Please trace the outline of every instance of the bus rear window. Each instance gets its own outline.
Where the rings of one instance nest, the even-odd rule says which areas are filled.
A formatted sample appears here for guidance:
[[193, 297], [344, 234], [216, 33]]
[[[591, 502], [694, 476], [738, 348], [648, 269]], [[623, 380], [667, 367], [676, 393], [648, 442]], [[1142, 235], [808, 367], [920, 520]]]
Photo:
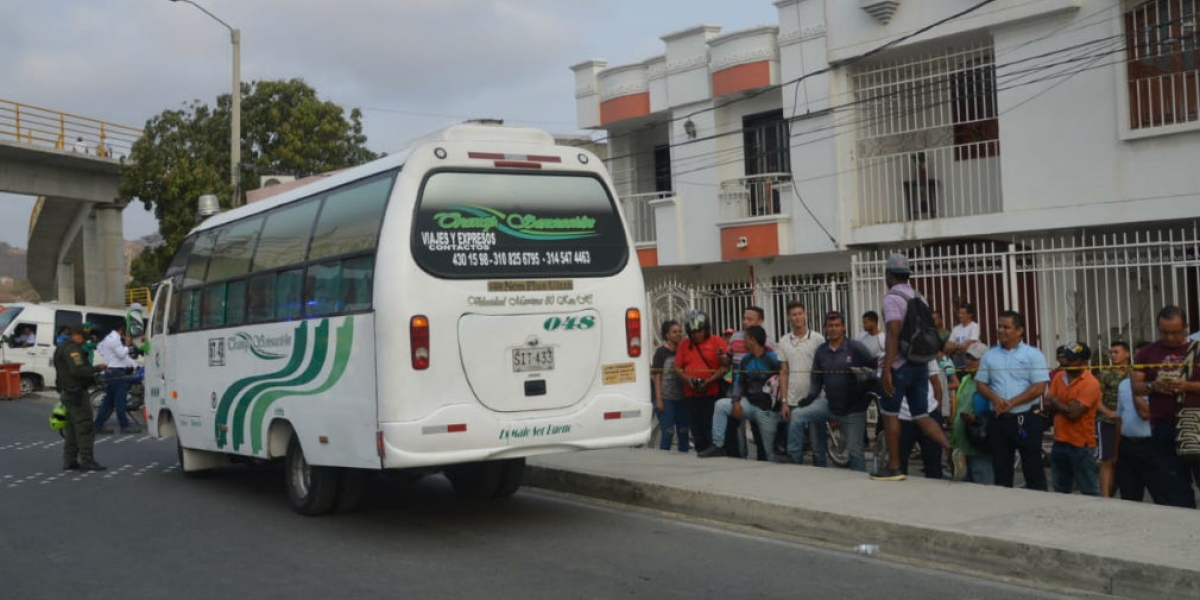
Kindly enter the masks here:
[[622, 221], [601, 179], [588, 175], [443, 171], [429, 176], [423, 186], [415, 214], [412, 243], [415, 260], [424, 270], [438, 277], [453, 279], [476, 278], [579, 277], [612, 275], [626, 266], [629, 252]]

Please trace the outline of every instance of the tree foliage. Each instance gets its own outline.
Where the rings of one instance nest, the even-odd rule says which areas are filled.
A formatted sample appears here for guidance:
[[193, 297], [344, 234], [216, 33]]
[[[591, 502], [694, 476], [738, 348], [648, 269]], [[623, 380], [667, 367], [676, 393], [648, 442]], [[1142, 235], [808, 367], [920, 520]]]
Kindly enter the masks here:
[[[223, 209], [232, 206], [229, 141], [231, 96], [227, 94], [218, 97], [214, 108], [196, 99], [177, 109], [169, 109], [150, 119], [121, 171], [120, 196], [127, 201], [141, 201], [146, 209], [154, 211], [165, 244], [142, 253], [131, 268], [135, 281], [158, 281], [182, 239], [196, 225], [197, 199], [201, 194], [217, 194]], [[347, 112], [337, 104], [319, 99], [315, 90], [300, 79], [250, 82], [242, 85], [241, 125], [242, 129], [241, 194], [257, 187], [261, 174], [291, 174], [300, 177], [355, 166], [377, 158], [367, 147], [362, 128], [362, 113], [356, 108]]]

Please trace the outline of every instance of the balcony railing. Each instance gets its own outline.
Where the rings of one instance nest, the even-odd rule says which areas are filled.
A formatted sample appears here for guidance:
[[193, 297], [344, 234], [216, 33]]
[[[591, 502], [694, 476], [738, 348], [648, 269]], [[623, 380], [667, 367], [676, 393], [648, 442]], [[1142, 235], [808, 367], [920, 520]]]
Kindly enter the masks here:
[[622, 207], [630, 234], [635, 244], [652, 244], [656, 242], [656, 225], [654, 208], [650, 205], [652, 201], [673, 197], [674, 193], [670, 191], [628, 195], [621, 198]]
[[766, 216], [785, 214], [783, 209], [792, 193], [792, 177], [790, 173], [770, 173], [729, 180], [722, 182], [719, 196], [720, 202], [720, 218], [724, 221]]
[[981, 215], [1002, 212], [1000, 159], [997, 140], [971, 144], [964, 144], [864, 158], [859, 173], [859, 212], [856, 226], [861, 226]]

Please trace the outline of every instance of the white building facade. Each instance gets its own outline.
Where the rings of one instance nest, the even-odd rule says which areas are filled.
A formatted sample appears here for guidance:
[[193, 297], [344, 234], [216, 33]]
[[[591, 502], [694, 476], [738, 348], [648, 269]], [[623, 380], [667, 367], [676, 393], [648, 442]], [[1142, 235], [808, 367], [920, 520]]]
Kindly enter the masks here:
[[811, 314], [834, 308], [854, 316], [877, 308], [883, 291], [882, 261], [892, 251], [906, 252], [914, 264], [915, 284], [943, 314], [965, 301], [976, 305], [988, 341], [1000, 309], [1019, 309], [1030, 320], [1029, 338], [1045, 351], [1076, 339], [1105, 349], [1110, 342], [1154, 339], [1154, 314], [1163, 304], [1180, 304], [1195, 329], [1200, 320], [1200, 0], [999, 0], [957, 17], [979, 0], [777, 0], [778, 23], [729, 33], [709, 24], [663, 35], [664, 54], [639, 63], [610, 67], [601, 59], [575, 64], [578, 125], [606, 132], [611, 169], [646, 275], [654, 319], [677, 318], [686, 307], [706, 307], [721, 326], [738, 327], [741, 308], [752, 303], [767, 307], [772, 335], [786, 327], [783, 308], [791, 298], [807, 302]]

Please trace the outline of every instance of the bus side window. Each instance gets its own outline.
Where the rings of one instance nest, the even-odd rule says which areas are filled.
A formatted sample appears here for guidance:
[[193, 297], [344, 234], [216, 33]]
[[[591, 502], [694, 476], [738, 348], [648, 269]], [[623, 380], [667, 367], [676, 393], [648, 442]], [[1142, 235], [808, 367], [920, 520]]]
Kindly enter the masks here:
[[269, 321], [275, 318], [275, 272], [252, 277], [249, 284], [248, 321], [253, 323]]
[[212, 284], [204, 288], [202, 300], [201, 319], [200, 325], [205, 328], [220, 326], [224, 325], [225, 317], [225, 284], [219, 283], [217, 284]]
[[235, 281], [231, 281], [226, 284], [225, 313], [225, 325], [240, 325], [246, 321], [246, 293], [247, 283], [245, 279], [240, 279]]
[[305, 316], [319, 316], [335, 313], [341, 310], [338, 291], [340, 278], [341, 266], [340, 260], [328, 263], [311, 265], [307, 268], [304, 294]]
[[275, 282], [275, 319], [292, 319], [300, 317], [302, 313], [303, 269], [293, 269], [278, 273]]
[[198, 285], [205, 281], [211, 255], [213, 251], [216, 239], [216, 231], [209, 231], [201, 234], [197, 240], [188, 261], [184, 282], [184, 286]]
[[360, 256], [342, 261], [340, 298], [342, 310], [349, 312], [369, 310], [372, 305], [374, 256]]
[[180, 323], [182, 331], [189, 331], [200, 327], [200, 303], [201, 291], [199, 288], [183, 291], [182, 310], [183, 315]]

